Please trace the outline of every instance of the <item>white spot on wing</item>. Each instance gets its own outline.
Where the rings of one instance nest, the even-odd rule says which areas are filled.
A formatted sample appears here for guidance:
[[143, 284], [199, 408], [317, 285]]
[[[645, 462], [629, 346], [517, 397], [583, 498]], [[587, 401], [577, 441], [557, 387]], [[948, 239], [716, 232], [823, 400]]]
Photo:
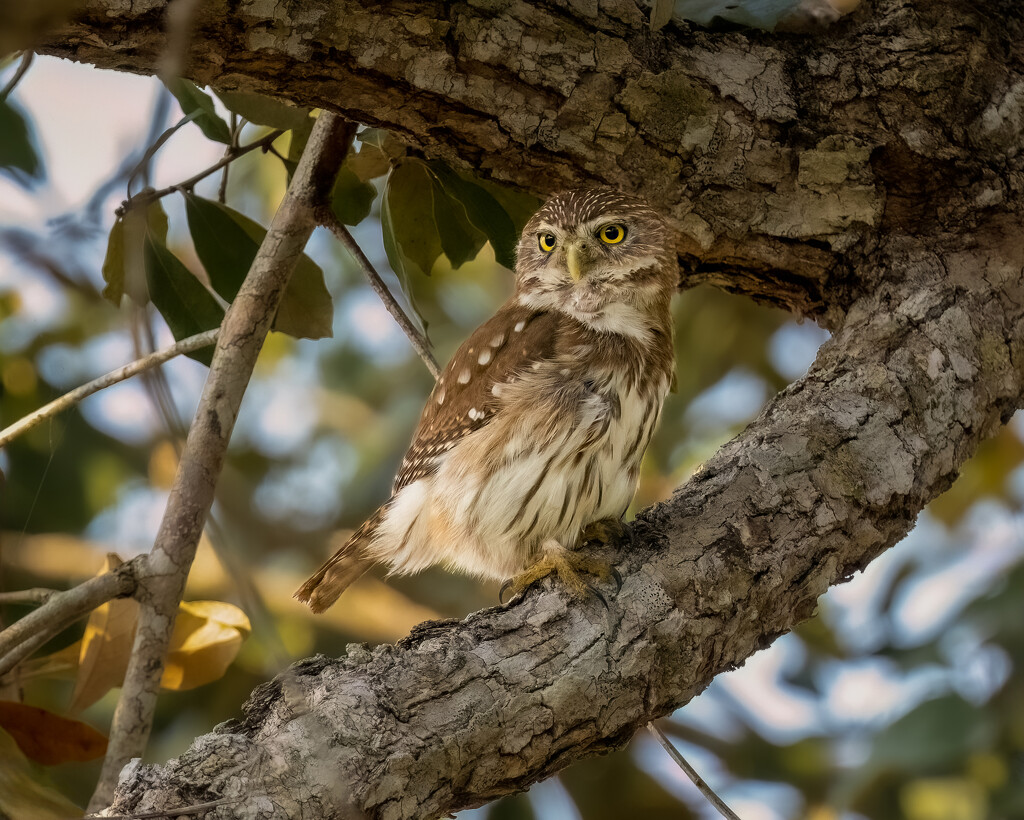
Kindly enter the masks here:
[[526, 320], [520, 320], [515, 324], [514, 328], [514, 332], [521, 332], [524, 328], [526, 324]]
[[436, 398], [437, 404], [441, 405], [444, 402], [446, 393], [445, 389], [442, 387], [439, 391]]
[[478, 361], [480, 365], [486, 365], [490, 362], [492, 355], [492, 351], [488, 348], [486, 348], [479, 354]]
[[470, 381], [471, 375], [471, 371], [467, 368], [463, 368], [458, 377], [457, 381], [461, 384], [466, 384]]

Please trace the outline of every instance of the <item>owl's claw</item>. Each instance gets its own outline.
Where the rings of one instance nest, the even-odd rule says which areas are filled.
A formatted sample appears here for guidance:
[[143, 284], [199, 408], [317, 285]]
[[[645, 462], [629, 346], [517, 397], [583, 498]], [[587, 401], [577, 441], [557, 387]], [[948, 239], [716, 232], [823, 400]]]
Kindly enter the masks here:
[[499, 601], [503, 601], [505, 593], [511, 589], [510, 602], [521, 595], [536, 582], [554, 573], [568, 588], [573, 597], [579, 600], [584, 600], [590, 596], [595, 596], [608, 610], [609, 606], [605, 597], [597, 588], [582, 577], [583, 573], [595, 576], [605, 582], [615, 581], [617, 591], [621, 586], [621, 577], [615, 568], [603, 561], [583, 553], [567, 550], [559, 546], [557, 549], [546, 549], [535, 562], [522, 573], [506, 581], [499, 590]]

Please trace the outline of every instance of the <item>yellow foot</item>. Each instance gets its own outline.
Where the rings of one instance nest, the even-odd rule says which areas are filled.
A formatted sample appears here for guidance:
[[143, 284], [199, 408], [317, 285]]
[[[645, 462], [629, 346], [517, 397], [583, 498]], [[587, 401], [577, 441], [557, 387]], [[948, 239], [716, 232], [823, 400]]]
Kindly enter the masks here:
[[615, 546], [630, 542], [632, 538], [632, 534], [628, 525], [620, 519], [610, 517], [595, 521], [585, 527], [582, 534], [582, 543], [592, 543], [596, 542], [605, 545]]
[[592, 595], [597, 597], [607, 609], [609, 605], [603, 594], [594, 586], [582, 577], [583, 573], [595, 576], [605, 582], [615, 581], [617, 588], [621, 586], [621, 577], [614, 567], [604, 561], [581, 552], [571, 551], [552, 541], [545, 544], [537, 560], [522, 573], [508, 580], [503, 584], [499, 593], [499, 600], [503, 600], [506, 592], [511, 591], [510, 601], [521, 595], [536, 582], [554, 573], [569, 589], [573, 597], [582, 600]]

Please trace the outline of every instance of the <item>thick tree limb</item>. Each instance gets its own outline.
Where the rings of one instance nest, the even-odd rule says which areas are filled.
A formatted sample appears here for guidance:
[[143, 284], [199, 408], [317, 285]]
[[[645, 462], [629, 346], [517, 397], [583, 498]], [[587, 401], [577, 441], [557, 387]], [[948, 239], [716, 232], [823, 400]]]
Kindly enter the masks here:
[[[187, 73], [201, 83], [286, 96], [300, 104], [338, 109], [354, 120], [392, 128], [427, 154], [543, 194], [580, 180], [599, 181], [641, 193], [675, 225], [685, 284], [708, 282], [836, 325], [842, 309], [874, 285], [873, 278], [848, 266], [844, 251], [884, 229], [961, 228], [975, 209], [999, 203], [1010, 189], [1006, 153], [1017, 141], [1020, 101], [1013, 78], [1021, 35], [1019, 10], [1014, 4], [886, 0], [869, 3], [823, 35], [811, 37], [750, 32], [710, 33], [677, 22], [654, 34], [648, 27], [649, 6], [630, 0], [509, 2], [411, 0], [397, 5], [340, 0], [303, 6], [210, 1], [197, 10]], [[42, 51], [113, 68], [153, 74], [165, 43], [157, 4], [86, 0], [76, 21], [50, 37]]]
[[137, 768], [129, 773], [116, 808], [123, 811], [178, 805], [219, 796], [244, 798], [217, 816], [429, 818], [521, 790], [580, 758], [622, 746], [643, 724], [678, 707], [813, 611], [817, 597], [903, 537], [925, 503], [950, 485], [960, 464], [1021, 404], [1024, 371], [1024, 242], [1013, 224], [990, 226], [979, 239], [986, 251], [964, 252], [957, 237], [892, 240], [864, 262], [889, 270], [893, 283], [852, 305], [845, 326], [821, 351], [809, 374], [779, 395], [747, 430], [723, 449], [670, 500], [647, 510], [637, 519], [635, 544], [617, 558], [624, 582], [609, 609], [569, 603], [560, 591], [535, 592], [515, 605], [478, 612], [461, 622], [427, 623], [395, 647], [352, 648], [345, 659], [314, 658], [300, 663], [253, 695], [243, 721], [198, 739], [188, 753], [164, 767]]

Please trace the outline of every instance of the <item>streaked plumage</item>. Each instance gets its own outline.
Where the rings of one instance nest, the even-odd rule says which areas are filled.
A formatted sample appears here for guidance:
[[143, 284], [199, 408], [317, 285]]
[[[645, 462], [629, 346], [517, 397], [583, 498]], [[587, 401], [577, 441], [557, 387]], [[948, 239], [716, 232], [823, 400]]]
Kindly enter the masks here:
[[664, 222], [641, 201], [612, 189], [571, 189], [549, 200], [527, 224], [518, 247], [515, 294], [459, 348], [430, 395], [388, 501], [295, 594], [315, 611], [326, 609], [373, 562], [385, 563], [396, 573], [415, 572], [437, 563], [501, 581], [523, 571], [546, 551], [575, 549], [586, 524], [623, 515], [635, 492], [641, 458], [655, 428], [672, 376], [674, 362], [669, 304], [677, 279], [676, 261]]

